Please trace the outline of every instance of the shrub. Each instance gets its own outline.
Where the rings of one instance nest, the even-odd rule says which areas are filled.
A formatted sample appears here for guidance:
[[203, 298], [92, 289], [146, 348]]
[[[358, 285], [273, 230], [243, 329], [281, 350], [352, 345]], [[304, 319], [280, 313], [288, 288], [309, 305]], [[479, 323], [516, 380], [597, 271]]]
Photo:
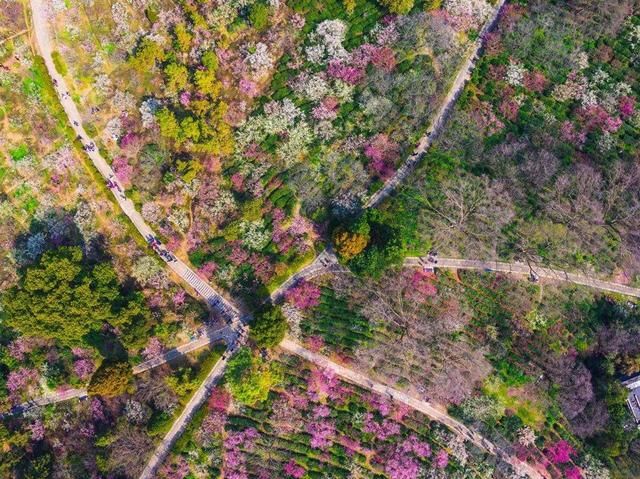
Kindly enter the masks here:
[[65, 76], [67, 75], [68, 71], [66, 64], [63, 59], [61, 55], [58, 51], [53, 51], [51, 55], [56, 70], [60, 75]]
[[128, 362], [120, 361], [118, 362], [104, 362], [92, 376], [88, 389], [88, 394], [92, 396], [97, 395], [107, 397], [116, 397], [126, 392], [132, 378], [132, 368]]

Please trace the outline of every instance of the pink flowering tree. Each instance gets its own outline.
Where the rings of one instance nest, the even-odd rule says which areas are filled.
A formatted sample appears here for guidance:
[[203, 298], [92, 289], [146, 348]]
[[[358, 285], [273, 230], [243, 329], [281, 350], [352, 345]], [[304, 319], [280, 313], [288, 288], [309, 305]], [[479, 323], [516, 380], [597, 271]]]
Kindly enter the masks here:
[[39, 378], [38, 370], [22, 367], [18, 369], [10, 372], [7, 378], [6, 387], [9, 392], [9, 397], [12, 402], [17, 402], [20, 398], [21, 394], [25, 393], [27, 389], [36, 385]]
[[306, 471], [305, 469], [292, 459], [284, 465], [283, 470], [286, 475], [293, 478], [297, 479], [301, 479], [305, 475]]
[[447, 466], [449, 462], [449, 458], [448, 453], [444, 450], [439, 450], [434, 459], [433, 466], [439, 469], [445, 469]]
[[561, 440], [549, 446], [544, 450], [545, 454], [550, 461], [554, 464], [561, 464], [571, 462], [572, 458], [570, 457], [575, 454], [575, 450], [566, 440]]
[[385, 134], [379, 134], [369, 140], [365, 146], [364, 151], [365, 156], [371, 160], [369, 166], [379, 178], [386, 179], [393, 175], [395, 162], [398, 159], [400, 151], [399, 146]]
[[165, 348], [160, 339], [154, 336], [150, 338], [147, 345], [142, 351], [142, 355], [146, 360], [161, 356], [164, 352]]
[[296, 284], [296, 285], [285, 292], [285, 297], [286, 301], [298, 308], [305, 310], [313, 308], [319, 305], [321, 293], [321, 290], [319, 286], [303, 279]]
[[409, 275], [407, 283], [407, 287], [405, 291], [405, 297], [418, 302], [425, 302], [429, 297], [433, 297], [437, 295], [437, 288], [434, 283], [436, 279], [435, 273], [421, 270], [415, 270]]
[[133, 168], [128, 162], [127, 158], [123, 156], [120, 156], [115, 158], [112, 162], [111, 166], [118, 180], [124, 184], [130, 184], [133, 173]]

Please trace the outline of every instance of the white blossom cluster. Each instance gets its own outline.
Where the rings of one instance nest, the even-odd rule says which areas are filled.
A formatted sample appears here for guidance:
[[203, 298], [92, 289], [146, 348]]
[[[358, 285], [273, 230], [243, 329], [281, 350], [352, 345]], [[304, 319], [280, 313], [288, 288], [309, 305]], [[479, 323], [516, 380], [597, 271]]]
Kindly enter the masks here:
[[147, 202], [142, 205], [141, 212], [142, 216], [146, 221], [150, 222], [155, 223], [159, 222], [161, 218], [163, 213], [162, 208], [158, 204], [151, 202]]
[[326, 78], [326, 74], [323, 72], [311, 74], [306, 71], [297, 76], [291, 84], [292, 89], [298, 94], [312, 101], [318, 101], [324, 98], [329, 92], [329, 85]]
[[299, 161], [306, 153], [308, 147], [312, 142], [314, 138], [313, 132], [306, 121], [301, 121], [291, 130], [290, 130], [287, 142], [280, 146], [277, 151], [277, 157], [288, 167]]
[[168, 221], [176, 227], [180, 232], [184, 233], [188, 230], [190, 221], [189, 220], [189, 216], [185, 210], [178, 208], [174, 208], [171, 213], [168, 217]]
[[114, 2], [111, 9], [112, 18], [116, 26], [116, 31], [115, 31], [117, 35], [124, 35], [129, 33], [129, 26], [130, 18], [125, 6], [122, 3]]
[[242, 221], [239, 226], [241, 233], [241, 239], [243, 246], [256, 251], [260, 251], [266, 247], [271, 238], [270, 232], [265, 228], [265, 224], [263, 219], [259, 220], [253, 221]]
[[62, 12], [67, 9], [66, 3], [65, 0], [52, 0], [51, 5], [53, 12], [58, 13]]
[[295, 123], [298, 118], [304, 118], [304, 113], [288, 98], [281, 101], [271, 101], [264, 106], [264, 115], [253, 116], [246, 121], [239, 130], [236, 136], [236, 140], [239, 146], [245, 147], [254, 142], [259, 143], [268, 135], [273, 134], [280, 134], [292, 129]]
[[114, 109], [118, 112], [122, 113], [132, 111], [135, 109], [136, 103], [135, 97], [131, 94], [120, 90], [116, 90], [113, 96], [112, 103]]
[[118, 117], [114, 117], [107, 122], [103, 131], [103, 139], [108, 140], [117, 141], [122, 135], [122, 128], [123, 128], [121, 119]]
[[310, 44], [305, 50], [308, 61], [315, 64], [321, 64], [326, 63], [332, 60], [345, 60], [350, 56], [342, 44], [344, 40], [347, 29], [346, 25], [342, 20], [325, 20], [317, 26], [315, 32], [309, 35]]
[[226, 190], [220, 190], [214, 204], [209, 209], [209, 213], [216, 222], [221, 223], [236, 209], [236, 203], [232, 193]]
[[596, 458], [589, 454], [586, 454], [581, 464], [580, 465], [584, 479], [610, 479], [610, 472], [600, 460]]
[[95, 79], [94, 84], [94, 88], [103, 96], [110, 96], [112, 92], [112, 83], [110, 79], [106, 74], [103, 73], [98, 75]]
[[301, 323], [304, 317], [300, 309], [299, 309], [287, 302], [282, 305], [282, 311], [284, 315], [287, 320], [289, 327], [289, 335], [297, 339], [302, 339]]
[[571, 55], [570, 59], [572, 63], [578, 70], [582, 70], [586, 69], [589, 65], [589, 58], [587, 53], [581, 50], [577, 50]]
[[147, 129], [152, 128], [157, 124], [155, 114], [160, 108], [160, 102], [154, 98], [150, 98], [143, 101], [139, 109], [140, 115], [141, 113], [142, 126]]
[[523, 82], [526, 71], [525, 67], [521, 64], [517, 62], [510, 61], [506, 71], [505, 78], [506, 82], [514, 87], [521, 86]]
[[386, 25], [379, 23], [377, 23], [371, 31], [370, 34], [371, 39], [376, 43], [380, 45], [386, 46], [394, 44], [399, 38], [399, 33], [397, 28], [395, 22], [391, 22]]
[[632, 25], [627, 36], [627, 40], [632, 50], [640, 49], [640, 24], [638, 25]]
[[245, 60], [250, 66], [255, 73], [261, 73], [271, 68], [272, 68], [274, 60], [272, 55], [269, 53], [267, 44], [260, 42], [254, 46], [249, 48], [245, 57]]
[[482, 24], [489, 16], [491, 14], [492, 8], [485, 0], [446, 0], [444, 4], [444, 9], [453, 16], [472, 18], [477, 25]]
[[74, 165], [74, 158], [73, 153], [69, 145], [65, 144], [53, 152], [47, 155], [43, 159], [43, 164], [47, 169], [52, 169], [58, 173], [66, 172], [68, 170]]

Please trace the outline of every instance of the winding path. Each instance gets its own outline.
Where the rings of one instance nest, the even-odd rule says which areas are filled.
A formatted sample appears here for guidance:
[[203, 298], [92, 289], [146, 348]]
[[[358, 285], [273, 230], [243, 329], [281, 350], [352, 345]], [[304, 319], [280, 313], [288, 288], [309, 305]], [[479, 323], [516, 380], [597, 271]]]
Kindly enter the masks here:
[[[125, 190], [116, 177], [110, 166], [100, 153], [95, 143], [83, 128], [82, 119], [77, 107], [70, 94], [65, 80], [56, 70], [52, 56], [51, 36], [48, 23], [48, 5], [42, 0], [30, 0], [34, 35], [39, 53], [43, 58], [48, 72], [56, 87], [60, 102], [68, 118], [71, 128], [81, 139], [84, 146], [93, 145], [90, 149], [84, 148], [87, 154], [103, 178], [114, 186], [111, 190], [119, 206], [145, 239], [151, 237], [156, 238], [156, 234], [137, 211], [134, 204], [126, 195]], [[216, 311], [229, 321], [240, 321], [240, 316], [237, 308], [210, 285], [199, 277], [193, 270], [169, 251], [163, 245], [157, 249], [159, 255], [167, 265], [171, 269], [205, 299], [212, 309]], [[170, 261], [167, 256], [171, 257]]]
[[366, 208], [375, 207], [393, 192], [399, 184], [403, 182], [414, 170], [425, 153], [439, 135], [453, 107], [469, 79], [484, 45], [486, 34], [494, 28], [506, 0], [499, 0], [496, 4], [490, 17], [485, 23], [477, 39], [469, 48], [470, 52], [454, 80], [441, 106], [433, 119], [429, 128], [424, 136], [419, 141], [413, 152], [391, 178], [386, 181], [381, 189], [371, 195], [365, 204]]
[[405, 266], [412, 267], [455, 269], [475, 270], [491, 272], [500, 272], [510, 274], [523, 275], [531, 277], [533, 275], [541, 278], [572, 283], [589, 287], [595, 289], [640, 298], [640, 289], [618, 283], [601, 280], [593, 277], [540, 266], [517, 262], [512, 263], [495, 261], [486, 261], [466, 259], [444, 258], [438, 257], [436, 264], [428, 257], [407, 257], [404, 262]]
[[509, 454], [492, 443], [477, 432], [470, 429], [446, 413], [443, 409], [423, 400], [418, 399], [394, 388], [372, 380], [367, 376], [337, 363], [322, 355], [315, 353], [288, 339], [284, 339], [279, 346], [288, 353], [294, 354], [322, 368], [330, 370], [342, 378], [352, 383], [398, 402], [402, 403], [424, 414], [431, 419], [444, 425], [452, 431], [480, 448], [510, 464], [514, 469], [534, 479], [542, 479], [546, 477], [539, 471], [530, 465]]

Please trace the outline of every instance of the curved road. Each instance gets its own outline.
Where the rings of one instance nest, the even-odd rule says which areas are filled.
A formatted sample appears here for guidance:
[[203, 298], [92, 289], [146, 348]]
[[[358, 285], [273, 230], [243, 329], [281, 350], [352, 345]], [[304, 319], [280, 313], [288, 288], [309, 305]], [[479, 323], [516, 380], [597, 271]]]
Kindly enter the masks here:
[[493, 261], [487, 261], [464, 259], [445, 258], [437, 257], [437, 264], [428, 257], [406, 257], [403, 265], [411, 267], [457, 269], [474, 270], [531, 276], [533, 272], [536, 277], [572, 283], [589, 287], [595, 289], [640, 298], [640, 289], [618, 283], [606, 281], [584, 275], [539, 266], [516, 262], [512, 263]]
[[424, 154], [440, 134], [449, 114], [470, 77], [477, 59], [481, 53], [486, 35], [495, 25], [506, 0], [499, 0], [495, 6], [491, 16], [485, 23], [478, 37], [472, 46], [466, 60], [456, 76], [442, 104], [425, 135], [420, 139], [414, 151], [405, 161], [392, 177], [387, 180], [381, 189], [371, 195], [365, 204], [365, 208], [375, 207], [394, 191], [397, 186], [406, 179], [415, 168]]
[[426, 401], [415, 398], [403, 392], [372, 380], [367, 376], [334, 362], [325, 356], [315, 353], [288, 339], [284, 339], [280, 344], [281, 348], [287, 352], [298, 356], [322, 368], [330, 370], [347, 381], [369, 390], [373, 391], [382, 396], [404, 404], [424, 414], [431, 419], [444, 425], [457, 434], [489, 453], [497, 456], [512, 466], [515, 470], [525, 474], [534, 479], [542, 479], [546, 477], [537, 469], [500, 449], [477, 432], [470, 429], [449, 415], [441, 409]]
[[[83, 145], [94, 145], [94, 147], [85, 150], [96, 168], [106, 181], [110, 181], [114, 186], [111, 190], [118, 204], [122, 210], [132, 222], [143, 238], [156, 237], [155, 233], [142, 217], [131, 200], [127, 198], [123, 187], [117, 179], [113, 171], [96, 147], [95, 143], [83, 128], [81, 116], [70, 94], [64, 78], [57, 72], [52, 57], [52, 47], [47, 15], [49, 10], [43, 0], [30, 0], [34, 34], [38, 50], [45, 62], [48, 72], [54, 83], [62, 106], [69, 120], [70, 125], [74, 131], [82, 140]], [[225, 318], [231, 321], [239, 320], [239, 314], [237, 308], [194, 272], [190, 267], [170, 253], [165, 246], [157, 248], [162, 252], [161, 257], [171, 269], [202, 296], [212, 308], [216, 310]], [[173, 259], [169, 260], [165, 256], [169, 256]]]

